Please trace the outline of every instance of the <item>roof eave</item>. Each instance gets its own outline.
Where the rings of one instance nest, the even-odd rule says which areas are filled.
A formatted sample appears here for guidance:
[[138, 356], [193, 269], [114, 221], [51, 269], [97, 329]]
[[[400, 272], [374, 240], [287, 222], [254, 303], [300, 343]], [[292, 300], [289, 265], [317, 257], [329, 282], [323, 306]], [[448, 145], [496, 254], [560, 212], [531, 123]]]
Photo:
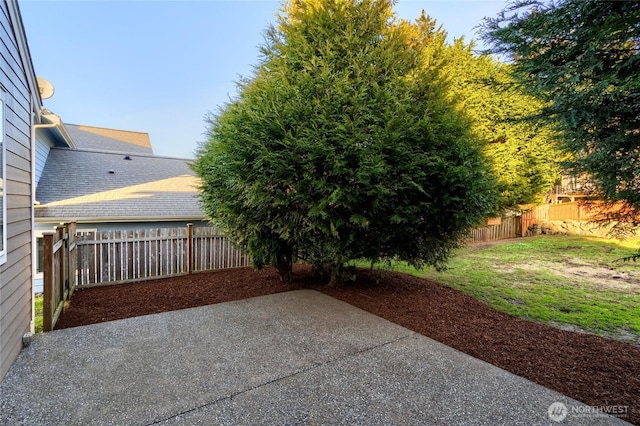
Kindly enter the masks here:
[[[67, 147], [76, 149], [76, 145], [71, 136], [68, 132], [61, 119], [58, 115], [52, 113], [48, 114], [43, 113], [42, 116], [43, 125], [40, 125], [41, 128], [47, 128], [57, 135], [64, 143]], [[49, 123], [44, 123], [45, 120]]]

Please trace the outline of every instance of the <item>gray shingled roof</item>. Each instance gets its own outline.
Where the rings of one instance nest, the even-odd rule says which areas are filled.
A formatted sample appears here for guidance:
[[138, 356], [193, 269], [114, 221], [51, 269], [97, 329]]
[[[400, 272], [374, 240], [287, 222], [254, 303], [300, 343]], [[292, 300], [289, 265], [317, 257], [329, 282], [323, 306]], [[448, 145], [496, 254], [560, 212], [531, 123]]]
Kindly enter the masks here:
[[37, 188], [36, 199], [40, 204], [35, 208], [35, 218], [69, 220], [110, 219], [114, 221], [123, 220], [190, 220], [205, 218], [197, 196], [198, 180], [187, 164], [187, 160], [171, 158], [129, 154], [130, 160], [126, 160], [124, 154], [110, 153], [52, 147]]
[[64, 123], [65, 127], [75, 143], [78, 149], [96, 150], [135, 154], [153, 154], [153, 152], [148, 133], [104, 128], [91, 126], [68, 124]]

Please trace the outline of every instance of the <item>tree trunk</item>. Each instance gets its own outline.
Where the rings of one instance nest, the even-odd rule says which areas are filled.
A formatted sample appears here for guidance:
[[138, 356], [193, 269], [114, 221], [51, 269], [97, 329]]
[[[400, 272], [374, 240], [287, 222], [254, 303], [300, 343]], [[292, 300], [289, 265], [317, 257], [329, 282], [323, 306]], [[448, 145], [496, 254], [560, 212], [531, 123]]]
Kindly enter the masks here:
[[327, 271], [325, 265], [321, 263], [313, 263], [312, 266], [312, 271], [314, 278], [325, 278], [327, 275]]
[[278, 253], [277, 258], [277, 267], [280, 278], [282, 282], [292, 282], [292, 254], [290, 249]]
[[342, 274], [343, 266], [341, 265], [332, 265], [330, 268], [330, 280], [328, 284], [329, 287], [334, 287], [338, 286], [342, 284]]

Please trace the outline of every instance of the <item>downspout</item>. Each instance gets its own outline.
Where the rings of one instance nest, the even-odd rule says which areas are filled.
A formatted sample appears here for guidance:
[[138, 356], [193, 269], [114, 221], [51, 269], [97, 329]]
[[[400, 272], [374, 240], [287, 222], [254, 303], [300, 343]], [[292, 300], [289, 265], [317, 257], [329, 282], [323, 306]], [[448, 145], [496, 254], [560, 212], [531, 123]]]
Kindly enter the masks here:
[[[33, 108], [31, 113], [32, 119], [31, 133], [30, 137], [31, 153], [31, 224], [32, 246], [32, 273], [31, 278], [32, 302], [30, 330], [31, 334], [35, 333], [35, 277], [37, 273], [37, 242], [35, 236], [35, 211], [36, 189], [36, 130], [38, 129], [55, 127], [58, 125], [54, 123], [48, 124], [36, 124], [36, 115]], [[27, 345], [30, 338], [25, 336], [23, 339], [23, 344]], [[31, 104], [33, 105], [33, 100], [31, 100]]]
[[[31, 99], [31, 133], [30, 137], [31, 159], [31, 210], [31, 235], [32, 251], [31, 255], [32, 259], [32, 270], [31, 281], [32, 303], [30, 329], [31, 334], [35, 333], [35, 278], [37, 266], [37, 247], [35, 235], [35, 208], [34, 204], [36, 195], [35, 180], [36, 143], [35, 141], [36, 135], [35, 131], [36, 125], [36, 115], [33, 106], [33, 99]], [[23, 339], [23, 344], [25, 344], [24, 337]]]
[[[36, 183], [35, 179], [36, 171], [36, 129], [43, 128], [49, 128], [54, 127], [58, 124], [36, 124], [37, 119], [35, 110], [33, 108], [33, 99], [30, 100], [31, 108], [31, 123], [30, 146], [31, 165], [30, 169], [31, 173], [31, 198], [32, 202], [30, 207], [31, 223], [31, 242], [32, 248], [31, 259], [32, 269], [31, 274], [31, 299], [32, 303], [30, 327], [30, 332], [32, 336], [35, 332], [35, 276], [37, 272], [37, 244], [35, 236], [35, 211], [36, 189]], [[23, 338], [23, 344], [28, 345], [32, 337], [25, 335]]]
[[37, 253], [35, 225], [35, 213], [34, 202], [36, 198], [36, 188], [35, 184], [36, 180], [35, 175], [36, 168], [35, 164], [36, 152], [35, 140], [36, 130], [35, 128], [36, 114], [33, 108], [33, 98], [29, 100], [31, 115], [31, 132], [29, 144], [30, 145], [31, 163], [30, 169], [31, 173], [31, 204], [30, 208], [31, 222], [31, 321], [29, 324], [29, 332], [22, 337], [22, 346], [28, 346], [35, 331], [36, 325], [36, 290], [35, 281], [36, 271]]

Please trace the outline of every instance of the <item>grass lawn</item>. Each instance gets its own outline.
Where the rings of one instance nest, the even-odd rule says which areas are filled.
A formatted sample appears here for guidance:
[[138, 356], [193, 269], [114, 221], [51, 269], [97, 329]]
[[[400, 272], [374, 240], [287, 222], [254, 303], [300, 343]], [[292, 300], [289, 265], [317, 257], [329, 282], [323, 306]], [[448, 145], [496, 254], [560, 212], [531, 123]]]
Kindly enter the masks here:
[[43, 296], [44, 295], [40, 294], [35, 296], [35, 333], [39, 333], [43, 331]]
[[403, 264], [393, 264], [391, 268], [430, 279], [464, 292], [496, 309], [530, 320], [578, 331], [585, 331], [634, 343], [640, 343], [640, 262], [623, 262], [618, 260], [637, 252], [637, 243], [573, 236], [539, 236], [489, 244], [474, 244], [459, 250], [451, 259], [447, 270], [439, 273], [431, 268], [420, 271]]

